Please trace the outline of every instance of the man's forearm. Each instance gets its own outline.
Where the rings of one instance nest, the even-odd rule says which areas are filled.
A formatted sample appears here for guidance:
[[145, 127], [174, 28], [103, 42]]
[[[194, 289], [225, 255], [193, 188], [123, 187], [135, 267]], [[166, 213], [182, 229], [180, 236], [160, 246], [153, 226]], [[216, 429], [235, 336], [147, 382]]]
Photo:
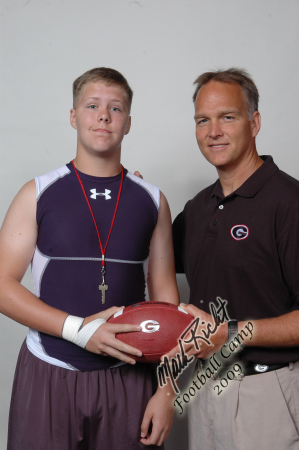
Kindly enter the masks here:
[[54, 336], [61, 337], [61, 335], [63, 324], [67, 316], [67, 313], [49, 306], [33, 294], [12, 277], [4, 277], [0, 279], [0, 312], [23, 325]]
[[[246, 346], [276, 347], [286, 347], [299, 346], [299, 311], [293, 311], [289, 313], [275, 318], [256, 320], [252, 320], [253, 327], [252, 336], [248, 335], [248, 337], [243, 341]], [[248, 322], [249, 321], [239, 321], [238, 326], [239, 330], [243, 329]]]

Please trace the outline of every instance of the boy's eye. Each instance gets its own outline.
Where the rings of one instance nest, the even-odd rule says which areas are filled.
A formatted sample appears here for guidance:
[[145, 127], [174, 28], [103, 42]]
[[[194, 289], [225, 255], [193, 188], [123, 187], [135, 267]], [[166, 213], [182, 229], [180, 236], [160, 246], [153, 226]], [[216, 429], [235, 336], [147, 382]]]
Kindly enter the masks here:
[[118, 108], [114, 106], [110, 108], [114, 111], [120, 111], [119, 108]]
[[87, 108], [94, 109], [96, 108], [96, 105], [89, 105], [89, 107]]

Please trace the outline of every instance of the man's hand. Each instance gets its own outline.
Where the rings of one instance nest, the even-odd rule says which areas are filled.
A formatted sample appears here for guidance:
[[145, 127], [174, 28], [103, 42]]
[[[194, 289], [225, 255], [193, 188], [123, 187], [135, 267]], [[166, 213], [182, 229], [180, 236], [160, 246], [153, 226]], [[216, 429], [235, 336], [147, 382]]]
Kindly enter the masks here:
[[[215, 325], [214, 318], [209, 314], [192, 305], [179, 304], [182, 308], [195, 318], [199, 317], [199, 325], [193, 337], [200, 337], [200, 339], [196, 339], [198, 350], [193, 339], [191, 343], [183, 343], [185, 352], [189, 356], [194, 355], [195, 358], [204, 359], [208, 359], [211, 355], [219, 350], [228, 340], [228, 334], [227, 323], [220, 324], [214, 333], [209, 335], [208, 328], [208, 324], [210, 324], [210, 330], [215, 330]], [[180, 354], [180, 348], [177, 346], [165, 355], [169, 358], [169, 359], [176, 356], [176, 354]], [[189, 341], [192, 336], [191, 331], [184, 337], [183, 342]], [[210, 346], [206, 341], [209, 341]], [[165, 354], [162, 359], [164, 358]]]
[[[163, 388], [158, 388], [157, 391], [150, 400], [145, 411], [141, 427], [141, 442], [145, 445], [154, 445], [161, 446], [168, 436], [173, 422], [174, 414], [174, 403], [175, 394], [171, 393], [169, 388], [166, 386]], [[152, 425], [151, 431], [149, 434], [150, 425]]]
[[139, 173], [141, 172], [135, 171], [134, 174], [136, 176], [142, 179], [143, 179], [143, 176]]
[[[137, 332], [141, 330], [141, 327], [137, 325], [104, 323], [94, 333], [86, 344], [86, 350], [98, 354], [106, 356], [111, 356], [127, 363], [134, 364], [137, 362], [124, 353], [127, 353], [138, 356], [142, 356], [142, 354], [139, 350], [124, 343], [115, 337], [115, 334], [127, 332]], [[100, 318], [107, 320], [113, 315], [124, 307], [112, 307], [95, 315], [85, 318], [83, 325], [84, 326], [95, 319]]]

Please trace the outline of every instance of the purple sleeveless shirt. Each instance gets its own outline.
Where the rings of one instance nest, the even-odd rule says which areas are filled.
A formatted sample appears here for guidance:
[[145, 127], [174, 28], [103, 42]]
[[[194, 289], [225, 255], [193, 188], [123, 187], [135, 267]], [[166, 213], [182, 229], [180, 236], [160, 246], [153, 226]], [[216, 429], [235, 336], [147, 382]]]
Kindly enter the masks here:
[[[157, 222], [160, 196], [159, 189], [124, 170], [124, 181], [114, 225], [105, 253], [106, 267], [105, 279], [108, 289], [105, 294], [106, 302], [102, 306], [100, 286], [102, 281], [101, 272], [101, 252], [94, 223], [87, 203], [71, 163], [57, 170], [36, 178], [38, 239], [32, 263], [32, 270], [36, 295], [47, 304], [76, 316], [85, 317], [113, 306], [125, 306], [145, 300], [145, 290], [150, 241]], [[118, 365], [119, 361], [113, 358], [94, 354], [60, 338], [55, 337], [30, 329], [27, 338], [27, 344], [30, 351], [40, 358], [52, 364], [73, 370], [88, 371], [103, 369]], [[87, 175], [79, 172], [80, 177], [91, 205], [98, 226], [103, 248], [109, 232], [119, 190], [121, 175], [101, 178]]]

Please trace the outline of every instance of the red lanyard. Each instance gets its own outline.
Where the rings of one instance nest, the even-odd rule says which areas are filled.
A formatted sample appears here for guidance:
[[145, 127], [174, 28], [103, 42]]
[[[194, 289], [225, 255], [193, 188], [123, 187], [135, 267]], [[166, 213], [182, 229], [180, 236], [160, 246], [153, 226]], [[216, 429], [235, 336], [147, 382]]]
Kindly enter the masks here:
[[73, 166], [78, 179], [87, 202], [92, 216], [97, 233], [98, 238], [102, 254], [102, 274], [106, 273], [105, 272], [105, 253], [107, 246], [112, 230], [114, 224], [115, 218], [119, 203], [123, 182], [123, 174], [124, 170], [122, 165], [121, 180], [118, 195], [115, 209], [111, 224], [109, 233], [106, 242], [104, 249], [101, 242], [99, 231], [89, 200], [87, 196], [83, 185], [77, 170], [74, 164], [74, 161], [72, 161]]

